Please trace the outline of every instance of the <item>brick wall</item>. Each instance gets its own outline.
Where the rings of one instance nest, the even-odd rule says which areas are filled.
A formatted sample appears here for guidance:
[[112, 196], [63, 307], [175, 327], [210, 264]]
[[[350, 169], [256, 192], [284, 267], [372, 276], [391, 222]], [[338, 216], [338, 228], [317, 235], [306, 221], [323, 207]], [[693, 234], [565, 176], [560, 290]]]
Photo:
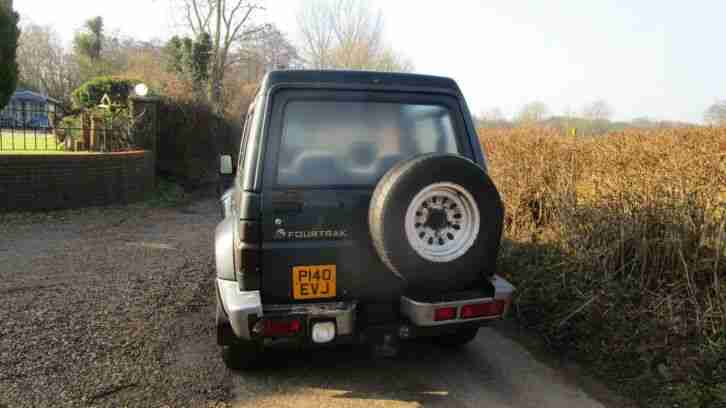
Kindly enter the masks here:
[[128, 203], [141, 200], [154, 190], [155, 183], [154, 155], [148, 151], [117, 153], [96, 153], [73, 155], [0, 155], [0, 211], [31, 210], [71, 208], [119, 203]]

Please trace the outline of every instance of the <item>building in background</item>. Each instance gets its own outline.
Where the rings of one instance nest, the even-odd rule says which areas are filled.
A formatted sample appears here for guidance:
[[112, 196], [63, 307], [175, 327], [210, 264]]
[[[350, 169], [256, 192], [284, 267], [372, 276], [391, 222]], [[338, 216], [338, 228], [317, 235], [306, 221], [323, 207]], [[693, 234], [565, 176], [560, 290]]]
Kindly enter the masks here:
[[0, 127], [5, 128], [47, 128], [51, 127], [51, 117], [61, 111], [58, 107], [62, 104], [53, 98], [28, 90], [17, 90], [12, 96], [8, 104], [0, 113]]

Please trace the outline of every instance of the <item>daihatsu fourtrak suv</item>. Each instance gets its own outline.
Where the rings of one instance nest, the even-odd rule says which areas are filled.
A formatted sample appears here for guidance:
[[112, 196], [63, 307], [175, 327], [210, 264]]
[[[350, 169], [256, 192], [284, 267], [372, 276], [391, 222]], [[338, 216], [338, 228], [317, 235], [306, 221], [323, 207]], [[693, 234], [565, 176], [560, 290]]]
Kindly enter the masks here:
[[277, 71], [267, 74], [247, 115], [236, 167], [230, 155], [221, 156], [223, 220], [215, 230], [217, 313], [217, 340], [228, 368], [245, 368], [260, 362], [261, 349], [283, 341], [310, 345], [369, 342], [382, 354], [394, 354], [399, 340], [428, 336], [445, 345], [462, 345], [474, 338], [479, 327], [506, 314], [514, 288], [494, 272], [502, 230], [503, 208], [498, 191], [487, 173], [486, 162], [460, 89], [452, 79], [424, 75], [331, 71]]

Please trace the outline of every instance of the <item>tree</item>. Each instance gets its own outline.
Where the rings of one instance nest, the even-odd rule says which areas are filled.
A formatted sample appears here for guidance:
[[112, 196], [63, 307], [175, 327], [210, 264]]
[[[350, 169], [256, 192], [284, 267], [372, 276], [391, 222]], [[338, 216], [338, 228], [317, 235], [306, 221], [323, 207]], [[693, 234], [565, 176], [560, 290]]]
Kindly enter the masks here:
[[19, 67], [21, 85], [48, 95], [67, 104], [70, 104], [70, 93], [81, 84], [79, 69], [75, 59], [72, 55], [65, 51], [58, 35], [51, 27], [29, 24], [23, 27], [19, 42], [17, 59]]
[[517, 117], [517, 121], [523, 124], [531, 125], [544, 120], [548, 113], [548, 108], [543, 102], [539, 101], [534, 101], [524, 105]]
[[87, 20], [84, 25], [84, 31], [78, 32], [73, 41], [75, 50], [80, 56], [84, 56], [88, 58], [93, 62], [100, 60], [104, 41], [104, 25], [102, 17], [100, 16]]
[[305, 3], [297, 17], [298, 27], [303, 43], [302, 47], [306, 64], [309, 68], [320, 69], [346, 69], [407, 72], [413, 70], [412, 62], [393, 50], [384, 40], [384, 24], [381, 10], [373, 11], [368, 2], [352, 0], [315, 0]]
[[180, 76], [191, 83], [196, 99], [200, 100], [204, 98], [205, 85], [209, 79], [209, 70], [212, 47], [211, 39], [208, 34], [203, 32], [194, 40], [188, 37], [181, 38], [177, 36], [172, 37], [167, 43], [164, 49], [167, 70]]
[[163, 50], [164, 58], [164, 65], [168, 72], [179, 74], [184, 72], [184, 44], [183, 39], [175, 35], [169, 39], [169, 40], [165, 45]]
[[495, 107], [479, 114], [477, 118], [477, 127], [486, 128], [504, 128], [512, 126], [506, 119], [500, 108]]
[[613, 115], [614, 109], [604, 100], [600, 99], [587, 104], [583, 109], [583, 117], [590, 120], [597, 121], [609, 121]]
[[18, 67], [16, 59], [18, 43], [20, 32], [18, 25], [19, 15], [13, 11], [12, 4], [12, 0], [0, 0], [0, 62], [0, 102], [0, 109], [6, 106], [15, 90], [18, 82]]
[[633, 127], [646, 129], [649, 128], [654, 128], [658, 126], [658, 122], [648, 117], [639, 117], [631, 120], [631, 124]]
[[726, 126], [726, 100], [720, 100], [711, 105], [706, 111], [704, 115], [705, 122], [710, 125], [715, 126]]
[[121, 41], [116, 37], [106, 35], [102, 17], [95, 17], [86, 21], [80, 31], [76, 33], [73, 42], [74, 56], [79, 67], [80, 75], [83, 82], [99, 76], [107, 76], [123, 70], [123, 61], [120, 51], [122, 47]]
[[285, 35], [273, 24], [266, 24], [264, 28], [251, 38], [245, 45], [242, 50], [242, 58], [247, 62], [253, 62], [259, 64], [263, 72], [276, 69], [289, 69], [295, 67], [300, 64], [300, 59], [297, 49], [290, 43]]
[[234, 57], [242, 44], [264, 28], [264, 26], [253, 24], [253, 18], [262, 8], [256, 1], [238, 0], [172, 0], [181, 5], [184, 22], [187, 28], [191, 30], [195, 38], [207, 33], [211, 41], [211, 49], [209, 63], [209, 76], [206, 82], [209, 101], [215, 113], [220, 114], [224, 112], [225, 105], [223, 88], [224, 80], [229, 68], [240, 60]]
[[192, 81], [201, 84], [207, 82], [209, 78], [209, 67], [212, 48], [212, 44], [210, 36], [206, 33], [201, 33], [193, 43], [191, 49], [189, 65]]
[[484, 121], [491, 122], [498, 122], [505, 121], [505, 117], [500, 108], [495, 107], [486, 111], [481, 113], [479, 119]]

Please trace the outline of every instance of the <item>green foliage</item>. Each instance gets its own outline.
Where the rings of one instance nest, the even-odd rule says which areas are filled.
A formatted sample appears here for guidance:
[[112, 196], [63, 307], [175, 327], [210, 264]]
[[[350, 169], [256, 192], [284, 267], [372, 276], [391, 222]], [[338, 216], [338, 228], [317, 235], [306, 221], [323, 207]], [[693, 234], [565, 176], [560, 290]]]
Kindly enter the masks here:
[[119, 40], [113, 37], [107, 37], [104, 32], [104, 25], [102, 17], [96, 17], [86, 21], [81, 29], [75, 36], [73, 41], [73, 45], [75, 56], [75, 61], [78, 65], [78, 69], [81, 81], [101, 76], [105, 76], [120, 72], [123, 62], [123, 56], [120, 61], [118, 52]]
[[206, 33], [201, 33], [193, 44], [191, 52], [190, 70], [192, 75], [192, 80], [196, 82], [206, 82], [209, 77], [209, 65], [212, 47], [211, 37]]
[[100, 104], [104, 95], [108, 95], [112, 103], [124, 106], [128, 106], [128, 98], [134, 86], [141, 82], [139, 80], [109, 77], [98, 77], [83, 84], [71, 94], [74, 106], [78, 108], [91, 108]]
[[185, 204], [189, 202], [190, 196], [186, 192], [181, 185], [168, 178], [160, 177], [156, 181], [156, 189], [154, 192], [145, 203], [147, 205], [155, 208], [176, 207]]
[[78, 129], [82, 127], [81, 119], [77, 116], [65, 116], [61, 121], [58, 127], [61, 129], [66, 129], [71, 128]]
[[165, 99], [159, 106], [159, 138], [157, 167], [161, 173], [170, 175], [179, 180], [183, 181], [187, 186], [194, 187], [209, 183], [216, 182], [218, 175], [218, 157], [221, 152], [235, 152], [238, 148], [238, 141], [241, 131], [238, 126], [225, 120], [214, 114], [206, 104], [198, 102], [175, 102]]
[[74, 39], [74, 48], [79, 56], [83, 56], [95, 61], [100, 59], [103, 46], [104, 34], [104, 26], [102, 17], [99, 16], [86, 21], [84, 25], [85, 31], [77, 33]]
[[7, 13], [3, 7], [0, 7], [0, 62], [0, 101], [0, 110], [5, 106], [16, 89], [18, 78], [18, 66], [16, 60], [16, 54], [20, 32], [18, 28], [18, 14], [13, 12]]
[[201, 96], [203, 91], [203, 86], [209, 79], [209, 65], [213, 47], [211, 37], [206, 33], [202, 33], [194, 40], [188, 37], [181, 38], [177, 36], [172, 37], [167, 43], [164, 48], [165, 57], [167, 70], [191, 82], [196, 94]]
[[165, 63], [165, 69], [169, 72], [179, 74], [183, 72], [184, 68], [184, 61], [183, 42], [181, 38], [175, 35], [167, 43], [164, 47], [163, 51]]

